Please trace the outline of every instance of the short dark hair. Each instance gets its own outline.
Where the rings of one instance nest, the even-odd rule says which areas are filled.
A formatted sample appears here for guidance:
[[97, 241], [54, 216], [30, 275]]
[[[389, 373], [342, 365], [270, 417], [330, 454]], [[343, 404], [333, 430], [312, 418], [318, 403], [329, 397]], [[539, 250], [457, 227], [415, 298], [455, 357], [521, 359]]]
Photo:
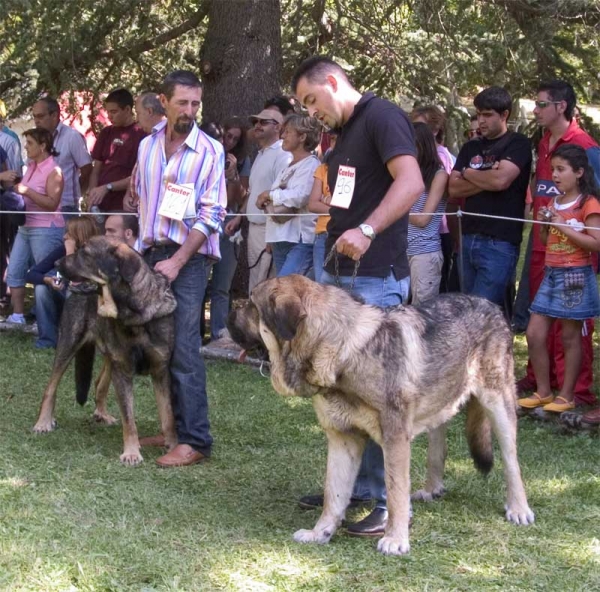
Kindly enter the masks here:
[[573, 117], [573, 113], [577, 101], [576, 94], [572, 85], [562, 80], [555, 79], [543, 81], [538, 85], [537, 92], [547, 92], [549, 97], [552, 101], [565, 101], [567, 105], [564, 114], [567, 121], [571, 121]]
[[131, 230], [134, 237], [138, 238], [139, 234], [139, 221], [137, 216], [129, 214], [122, 210], [117, 210], [107, 214], [106, 217], [113, 216], [119, 216], [122, 218], [123, 226], [124, 230]]
[[199, 78], [192, 72], [187, 70], [186, 70], [175, 70], [165, 77], [161, 86], [161, 91], [168, 100], [173, 96], [176, 85], [194, 88], [198, 88], [202, 89], [203, 85]]
[[58, 101], [54, 98], [50, 96], [46, 95], [38, 99], [36, 102], [43, 102], [46, 104], [47, 108], [49, 114], [60, 114], [60, 107]]
[[268, 99], [264, 104], [263, 109], [267, 109], [274, 108], [278, 110], [284, 117], [290, 113], [292, 113], [295, 111], [293, 106], [289, 99], [283, 95], [277, 95]]
[[39, 145], [44, 144], [48, 153], [52, 156], [58, 156], [59, 153], [54, 149], [53, 142], [53, 134], [47, 130], [43, 128], [32, 128], [23, 132], [23, 137], [30, 137], [34, 139]]
[[218, 122], [212, 121], [205, 121], [200, 126], [200, 130], [207, 135], [213, 139], [221, 142], [223, 138], [223, 129], [222, 125]]
[[485, 89], [478, 94], [474, 100], [474, 106], [479, 110], [493, 110], [500, 114], [506, 111], [511, 112], [512, 110], [512, 100], [511, 96], [506, 89], [497, 86], [493, 86]]
[[325, 56], [314, 56], [307, 59], [300, 64], [296, 70], [292, 78], [291, 85], [292, 93], [296, 93], [298, 84], [301, 79], [305, 78], [310, 82], [316, 82], [324, 84], [327, 75], [331, 73], [337, 74], [350, 83], [347, 75], [341, 66], [332, 59]]
[[157, 93], [151, 91], [147, 91], [140, 94], [141, 103], [144, 108], [151, 109], [155, 114], [160, 115], [165, 115], [165, 111], [158, 97]]
[[104, 104], [109, 103], [115, 103], [122, 109], [128, 106], [133, 109], [134, 103], [134, 99], [131, 93], [127, 89], [123, 88], [119, 88], [110, 92], [104, 101]]

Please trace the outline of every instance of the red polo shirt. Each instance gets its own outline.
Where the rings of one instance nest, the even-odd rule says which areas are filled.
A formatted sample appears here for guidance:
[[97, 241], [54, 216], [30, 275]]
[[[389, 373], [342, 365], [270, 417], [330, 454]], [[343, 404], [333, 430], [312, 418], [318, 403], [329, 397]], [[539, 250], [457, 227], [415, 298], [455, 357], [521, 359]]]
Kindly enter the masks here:
[[[552, 180], [551, 159], [554, 152], [560, 145], [569, 143], [578, 145], [586, 150], [599, 147], [596, 141], [578, 126], [574, 118], [563, 135], [550, 150], [549, 145], [551, 132], [547, 130], [543, 136], [538, 146], [538, 158], [536, 166], [536, 184], [533, 202], [533, 219], [536, 220], [539, 209], [548, 205], [551, 199], [560, 194]], [[533, 251], [545, 252], [546, 248], [540, 238], [540, 225], [534, 224], [533, 229]]]

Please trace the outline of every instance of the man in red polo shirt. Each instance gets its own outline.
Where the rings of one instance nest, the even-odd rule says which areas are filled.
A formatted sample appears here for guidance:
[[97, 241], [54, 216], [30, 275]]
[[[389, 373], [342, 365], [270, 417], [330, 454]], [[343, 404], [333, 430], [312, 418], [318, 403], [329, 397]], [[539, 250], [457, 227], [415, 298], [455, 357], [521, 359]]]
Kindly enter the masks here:
[[[566, 82], [559, 80], [552, 80], [541, 83], [537, 90], [534, 112], [537, 122], [545, 131], [538, 148], [533, 205], [533, 219], [536, 220], [539, 209], [546, 206], [559, 192], [552, 180], [551, 159], [554, 152], [560, 145], [568, 143], [579, 145], [586, 150], [590, 164], [594, 169], [597, 181], [600, 181], [600, 148], [593, 138], [580, 128], [573, 116], [576, 101], [576, 97], [573, 87]], [[575, 387], [575, 404], [580, 405], [596, 404], [596, 397], [592, 391], [593, 383], [593, 359], [592, 336], [594, 328], [593, 319], [588, 319], [584, 325], [582, 337], [582, 363], [579, 377]], [[548, 339], [552, 388], [559, 388], [564, 378], [564, 355], [561, 337], [560, 323], [554, 323]], [[540, 225], [533, 225], [533, 248], [530, 267], [530, 302], [532, 301], [543, 279], [545, 264], [545, 247], [540, 238]], [[535, 377], [530, 363], [528, 363], [527, 375], [517, 383], [520, 391], [536, 390]]]

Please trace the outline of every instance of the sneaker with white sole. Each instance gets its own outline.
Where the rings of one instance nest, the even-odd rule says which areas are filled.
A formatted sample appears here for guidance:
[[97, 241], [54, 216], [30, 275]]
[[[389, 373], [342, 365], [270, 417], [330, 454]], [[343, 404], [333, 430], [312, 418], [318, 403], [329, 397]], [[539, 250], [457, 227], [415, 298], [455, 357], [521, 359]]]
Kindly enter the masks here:
[[17, 314], [13, 313], [8, 317], [7, 318], [5, 322], [9, 324], [14, 324], [25, 325], [26, 323], [25, 319], [23, 314]]

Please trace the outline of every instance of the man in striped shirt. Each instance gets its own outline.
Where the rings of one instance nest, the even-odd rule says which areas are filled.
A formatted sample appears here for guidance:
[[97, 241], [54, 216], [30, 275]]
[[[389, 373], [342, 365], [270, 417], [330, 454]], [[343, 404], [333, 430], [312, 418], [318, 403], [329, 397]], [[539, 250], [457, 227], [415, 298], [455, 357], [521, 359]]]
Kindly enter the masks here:
[[[173, 406], [177, 427], [179, 445], [156, 461], [159, 466], [165, 467], [193, 465], [210, 456], [212, 441], [209, 428], [204, 362], [200, 353], [200, 315], [211, 264], [220, 259], [219, 244], [219, 228], [224, 218], [227, 199], [224, 172], [224, 154], [222, 145], [202, 133], [194, 121], [201, 103], [202, 83], [192, 72], [180, 70], [170, 73], [164, 80], [160, 99], [166, 113], [166, 120], [158, 124], [140, 144], [137, 163], [133, 175], [132, 187], [139, 200], [140, 233], [137, 247], [149, 264], [168, 278], [178, 304], [175, 314], [175, 345], [170, 367]], [[164, 445], [163, 436], [141, 439], [141, 445]]]

